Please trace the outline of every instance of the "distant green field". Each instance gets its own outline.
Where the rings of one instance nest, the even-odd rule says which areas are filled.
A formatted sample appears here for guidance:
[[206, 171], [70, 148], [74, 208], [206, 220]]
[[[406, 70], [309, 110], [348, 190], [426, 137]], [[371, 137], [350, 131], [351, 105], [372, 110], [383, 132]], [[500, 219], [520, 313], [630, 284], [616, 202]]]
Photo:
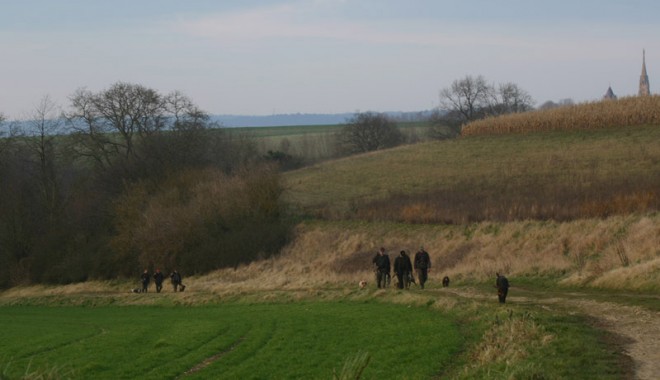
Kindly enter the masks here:
[[333, 133], [341, 129], [344, 125], [310, 125], [308, 126], [288, 126], [266, 127], [244, 127], [226, 128], [225, 130], [231, 133], [241, 133], [248, 134], [257, 138], [280, 137], [289, 137], [308, 134], [314, 134]]
[[331, 379], [334, 371], [340, 373], [344, 364], [363, 352], [371, 356], [363, 378], [400, 378], [416, 379], [429, 378], [441, 372], [460, 347], [462, 340], [449, 317], [427, 309], [379, 303], [311, 303], [290, 304], [231, 304], [201, 307], [164, 307], [134, 306], [97, 308], [17, 306], [3, 307], [0, 328], [3, 343], [0, 347], [0, 378], [20, 378], [28, 374], [51, 374], [52, 378], [107, 379], [141, 378], [146, 379], [180, 378], [221, 379]]
[[[247, 127], [225, 128], [224, 131], [255, 142], [257, 150], [261, 155], [269, 151], [281, 151], [306, 160], [311, 163], [337, 157], [341, 154], [337, 150], [335, 135], [346, 125], [338, 124], [333, 125], [284, 126], [270, 127]], [[409, 142], [416, 142], [428, 139], [428, 130], [431, 126], [426, 122], [401, 122], [396, 124]]]
[[[315, 125], [293, 126], [256, 127], [243, 127], [225, 128], [226, 131], [240, 133], [245, 133], [258, 138], [279, 137], [289, 137], [308, 134], [316, 134], [335, 133], [345, 126], [345, 124], [335, 124], [333, 125]], [[412, 130], [416, 130], [423, 131], [429, 128], [428, 122], [401, 122], [396, 125], [405, 133]]]

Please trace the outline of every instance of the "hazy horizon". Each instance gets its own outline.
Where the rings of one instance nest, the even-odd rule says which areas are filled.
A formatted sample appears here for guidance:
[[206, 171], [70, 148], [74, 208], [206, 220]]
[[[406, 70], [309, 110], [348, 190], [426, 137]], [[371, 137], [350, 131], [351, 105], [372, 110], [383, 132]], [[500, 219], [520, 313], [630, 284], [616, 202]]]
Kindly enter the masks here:
[[660, 34], [660, 23], [655, 22], [660, 4], [649, 0], [631, 1], [532, 2], [519, 0], [501, 1], [471, 1], [309, 0], [211, 1], [180, 2], [175, 0], [105, 1], [62, 0], [0, 1], [0, 37], [4, 58], [0, 71], [0, 112], [11, 118], [24, 118], [46, 94], [62, 107], [68, 106], [68, 98], [78, 87], [100, 92], [118, 81], [141, 84], [164, 93], [179, 89], [207, 112], [218, 115], [326, 114], [395, 111], [412, 112], [431, 109], [439, 105], [439, 91], [467, 75], [483, 75], [490, 83], [514, 82], [531, 94], [537, 105], [566, 98], [579, 102], [601, 99], [610, 85], [618, 97], [636, 95], [642, 61], [642, 49], [646, 49], [646, 64], [653, 93], [660, 53], [656, 36]]

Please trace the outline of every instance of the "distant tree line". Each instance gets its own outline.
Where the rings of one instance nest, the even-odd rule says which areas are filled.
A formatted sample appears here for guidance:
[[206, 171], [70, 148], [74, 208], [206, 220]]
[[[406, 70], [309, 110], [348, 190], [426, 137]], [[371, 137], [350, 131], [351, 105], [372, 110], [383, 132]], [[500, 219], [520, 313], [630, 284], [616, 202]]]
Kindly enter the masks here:
[[526, 112], [534, 109], [534, 101], [530, 94], [512, 82], [495, 85], [490, 83], [481, 75], [475, 77], [469, 75], [463, 78], [455, 80], [450, 86], [440, 91], [440, 109], [444, 111], [435, 113], [431, 118], [434, 127], [431, 131], [433, 137], [439, 139], [455, 137], [459, 135], [463, 125], [472, 121], [488, 117], [514, 113]]
[[141, 268], [168, 267], [198, 273], [224, 266], [231, 266], [277, 252], [287, 239], [289, 226], [283, 217], [278, 170], [257, 154], [253, 146], [226, 133], [187, 97], [179, 92], [164, 94], [140, 85], [120, 82], [98, 92], [81, 89], [72, 94], [67, 110], [62, 110], [48, 97], [44, 97], [24, 122], [12, 123], [0, 115], [0, 287], [32, 283], [64, 283], [96, 278], [137, 275]]
[[[514, 113], [526, 112], [534, 109], [534, 101], [528, 93], [517, 85], [511, 82], [497, 85], [488, 83], [483, 76], [468, 76], [453, 82], [451, 86], [440, 91], [440, 107], [432, 113], [406, 114], [407, 120], [426, 120], [431, 126], [428, 132], [428, 137], [432, 139], [440, 139], [453, 138], [460, 135], [462, 126], [472, 121], [488, 117]], [[384, 113], [365, 112], [357, 113], [351, 118], [347, 120], [346, 124], [336, 136], [338, 150], [344, 154], [362, 153], [396, 146], [406, 142], [406, 138], [398, 128], [394, 117]]]

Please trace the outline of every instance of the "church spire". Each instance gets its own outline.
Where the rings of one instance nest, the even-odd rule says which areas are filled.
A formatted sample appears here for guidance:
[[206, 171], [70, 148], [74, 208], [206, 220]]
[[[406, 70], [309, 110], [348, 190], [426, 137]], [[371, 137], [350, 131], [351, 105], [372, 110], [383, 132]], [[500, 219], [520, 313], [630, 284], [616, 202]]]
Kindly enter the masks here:
[[645, 50], [643, 50], [643, 55], [642, 72], [640, 78], [638, 95], [641, 96], [646, 96], [650, 95], [650, 86], [646, 68], [645, 61]]

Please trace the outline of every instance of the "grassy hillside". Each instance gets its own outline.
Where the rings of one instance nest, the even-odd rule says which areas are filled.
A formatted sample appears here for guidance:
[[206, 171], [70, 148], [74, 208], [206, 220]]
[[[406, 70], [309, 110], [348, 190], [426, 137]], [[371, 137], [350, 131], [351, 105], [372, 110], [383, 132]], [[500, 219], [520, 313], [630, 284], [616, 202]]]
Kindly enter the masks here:
[[457, 224], [490, 220], [504, 221], [534, 219], [569, 220], [659, 210], [660, 203], [660, 126], [642, 126], [590, 131], [537, 132], [528, 134], [462, 138], [457, 140], [426, 143], [401, 147], [324, 163], [285, 174], [286, 188], [285, 197], [299, 212], [317, 217], [410, 222], [447, 222]]
[[457, 140], [419, 144], [328, 162], [285, 174], [286, 198], [299, 213], [322, 219], [355, 221], [313, 224], [302, 229], [291, 252], [326, 252], [334, 261], [305, 264], [336, 269], [334, 276], [352, 282], [371, 277], [369, 270], [370, 255], [381, 245], [395, 254], [402, 248], [413, 253], [424, 244], [437, 265], [430, 278], [437, 284], [445, 273], [456, 280], [487, 281], [498, 271], [539, 283], [545, 278], [569, 286], [585, 286], [658, 292], [660, 278], [660, 126], [643, 126], [584, 131], [562, 131], [480, 137], [465, 137]]

